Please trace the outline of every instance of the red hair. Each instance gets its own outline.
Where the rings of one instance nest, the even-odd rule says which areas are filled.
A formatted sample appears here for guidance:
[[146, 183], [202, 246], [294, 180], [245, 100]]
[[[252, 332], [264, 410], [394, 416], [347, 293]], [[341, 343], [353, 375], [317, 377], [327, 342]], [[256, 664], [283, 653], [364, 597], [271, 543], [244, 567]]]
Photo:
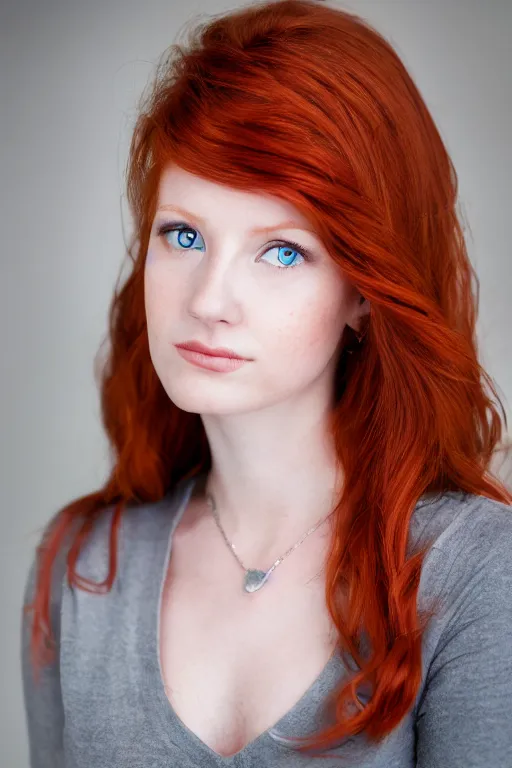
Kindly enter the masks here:
[[[430, 615], [417, 611], [417, 593], [425, 547], [406, 560], [409, 523], [420, 496], [460, 490], [512, 505], [512, 494], [491, 470], [491, 460], [508, 421], [491, 379], [478, 362], [475, 330], [479, 282], [470, 263], [456, 209], [457, 176], [440, 135], [419, 92], [391, 45], [360, 17], [308, 0], [280, 0], [252, 5], [209, 20], [192, 31], [186, 45], [172, 45], [158, 65], [154, 82], [142, 101], [131, 143], [127, 169], [127, 192], [135, 227], [128, 251], [133, 268], [121, 288], [117, 283], [110, 311], [110, 352], [99, 367], [103, 424], [113, 449], [113, 469], [104, 487], [67, 505], [52, 520], [38, 549], [39, 567], [31, 645], [35, 667], [52, 658], [41, 641], [48, 636], [51, 564], [78, 522], [67, 557], [68, 584], [93, 592], [109, 591], [116, 575], [117, 531], [127, 502], [154, 503], [181, 481], [211, 467], [211, 457], [200, 415], [181, 411], [167, 396], [150, 360], [143, 291], [144, 265], [162, 170], [171, 162], [205, 179], [232, 187], [275, 195], [293, 204], [311, 220], [336, 265], [370, 303], [364, 341], [348, 355], [353, 339], [348, 327], [341, 341], [331, 428], [345, 483], [336, 505], [334, 531], [326, 569], [326, 604], [339, 632], [340, 645], [355, 658], [361, 670], [335, 692], [337, 723], [302, 746], [320, 748], [362, 731], [377, 741], [393, 730], [412, 707], [422, 680], [421, 637]], [[96, 519], [108, 505], [115, 507], [111, 532], [109, 577], [99, 585], [74, 573], [79, 552]], [[374, 694], [363, 709], [356, 696], [357, 686], [370, 682]], [[371, 657], [361, 659], [359, 651], [363, 628], [371, 644]], [[346, 588], [346, 605], [339, 597]]]

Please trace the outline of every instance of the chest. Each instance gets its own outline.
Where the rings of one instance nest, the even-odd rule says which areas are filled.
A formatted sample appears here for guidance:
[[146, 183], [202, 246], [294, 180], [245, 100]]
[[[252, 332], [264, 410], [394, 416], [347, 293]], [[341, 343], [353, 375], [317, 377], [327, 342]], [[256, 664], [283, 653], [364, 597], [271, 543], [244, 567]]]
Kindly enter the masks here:
[[183, 724], [216, 753], [227, 756], [237, 752], [279, 721], [302, 697], [325, 667], [335, 647], [336, 633], [325, 606], [324, 547], [315, 545], [303, 550], [301, 558], [286, 560], [276, 568], [265, 585], [257, 592], [250, 594], [243, 590], [244, 571], [216, 535], [193, 543], [189, 537], [175, 539], [162, 594], [159, 644], [161, 672], [167, 696], [172, 708]]

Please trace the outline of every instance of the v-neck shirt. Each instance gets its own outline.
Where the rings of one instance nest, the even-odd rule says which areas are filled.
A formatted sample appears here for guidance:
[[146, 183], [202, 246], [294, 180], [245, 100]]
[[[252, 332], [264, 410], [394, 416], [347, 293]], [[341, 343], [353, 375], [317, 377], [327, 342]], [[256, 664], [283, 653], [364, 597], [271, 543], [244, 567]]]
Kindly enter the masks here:
[[[57, 645], [55, 662], [42, 670], [39, 687], [33, 681], [29, 656], [30, 615], [22, 619], [21, 652], [25, 707], [29, 737], [31, 768], [237, 768], [290, 768], [320, 764], [317, 756], [298, 753], [289, 737], [310, 735], [334, 719], [328, 704], [330, 692], [357, 667], [352, 658], [336, 649], [323, 669], [296, 704], [276, 723], [232, 756], [219, 756], [181, 721], [167, 698], [162, 677], [159, 646], [161, 602], [172, 549], [174, 531], [186, 509], [198, 476], [180, 482], [161, 501], [127, 505], [119, 526], [117, 574], [110, 592], [97, 595], [69, 585], [65, 576], [65, 547], [61, 552], [54, 568], [51, 611]], [[321, 764], [327, 768], [342, 764], [352, 768], [457, 768], [493, 764], [512, 767], [512, 720], [508, 704], [512, 694], [512, 508], [472, 493], [446, 492], [439, 497], [420, 499], [410, 521], [409, 551], [427, 541], [434, 542], [423, 564], [417, 606], [429, 608], [431, 597], [440, 598], [441, 609], [428, 626], [422, 641], [422, 683], [413, 707], [396, 728], [382, 742], [374, 743], [363, 732], [333, 746]], [[100, 583], [108, 574], [109, 531], [114, 507], [107, 508], [97, 520], [76, 564], [78, 574]], [[25, 603], [31, 602], [34, 586], [35, 556], [25, 585]], [[369, 690], [362, 688], [357, 692], [363, 705], [369, 698]]]

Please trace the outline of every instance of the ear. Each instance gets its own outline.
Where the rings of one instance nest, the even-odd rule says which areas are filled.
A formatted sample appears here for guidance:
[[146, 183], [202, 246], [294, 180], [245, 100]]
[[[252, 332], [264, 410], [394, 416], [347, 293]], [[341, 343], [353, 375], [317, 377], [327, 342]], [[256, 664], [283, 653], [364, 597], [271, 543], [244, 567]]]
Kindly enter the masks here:
[[370, 313], [371, 306], [369, 301], [364, 296], [360, 295], [356, 301], [356, 303], [351, 322], [347, 324], [357, 333], [361, 333], [364, 318]]

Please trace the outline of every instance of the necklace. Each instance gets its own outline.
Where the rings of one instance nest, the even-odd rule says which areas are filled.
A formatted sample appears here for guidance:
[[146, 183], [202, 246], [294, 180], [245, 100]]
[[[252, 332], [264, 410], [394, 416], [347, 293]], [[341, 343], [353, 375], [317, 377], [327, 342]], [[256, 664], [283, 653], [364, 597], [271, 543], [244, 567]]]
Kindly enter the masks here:
[[313, 532], [326, 520], [334, 513], [334, 510], [306, 532], [300, 540], [283, 555], [274, 562], [270, 568], [266, 571], [258, 569], [246, 569], [236, 553], [234, 545], [228, 540], [218, 518], [218, 514], [214, 498], [211, 493], [207, 493], [206, 497], [212, 510], [215, 521], [226, 543], [245, 573], [244, 580], [244, 587], [245, 591], [251, 593], [257, 591], [265, 584], [276, 567]]

